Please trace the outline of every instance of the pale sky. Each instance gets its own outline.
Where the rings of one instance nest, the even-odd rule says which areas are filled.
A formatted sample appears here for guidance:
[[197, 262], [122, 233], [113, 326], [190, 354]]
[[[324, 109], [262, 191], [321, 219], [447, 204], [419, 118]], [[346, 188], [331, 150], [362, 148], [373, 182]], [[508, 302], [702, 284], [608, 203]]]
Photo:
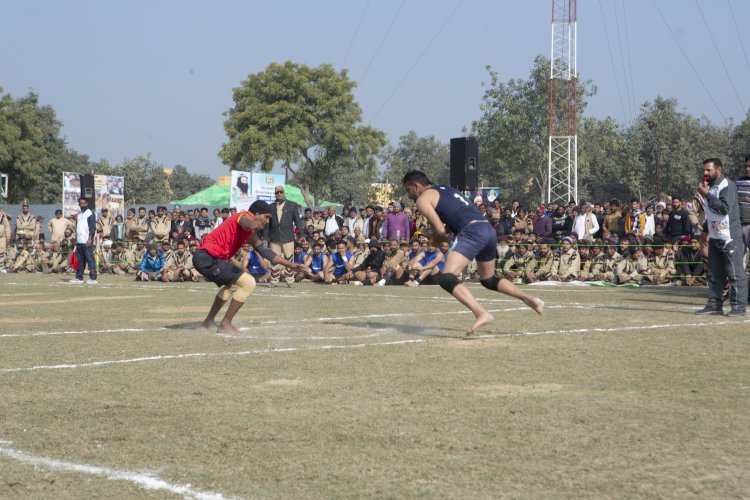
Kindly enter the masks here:
[[[147, 153], [168, 168], [181, 163], [191, 171], [218, 177], [229, 171], [216, 156], [225, 137], [222, 114], [232, 106], [232, 91], [248, 74], [262, 71], [269, 63], [289, 60], [310, 65], [328, 63], [348, 69], [351, 78], [359, 83], [355, 93], [366, 122], [386, 132], [391, 143], [413, 128], [420, 136], [432, 135], [447, 143], [480, 116], [479, 105], [490, 64], [503, 78], [527, 78], [535, 55], [550, 53], [551, 0], [441, 0], [201, 1], [190, 0], [66, 1], [5, 0], [2, 9], [0, 88], [18, 98], [32, 89], [40, 94], [41, 103], [54, 106], [70, 146], [96, 160], [104, 158], [113, 163]], [[750, 103], [750, 36], [740, 41], [734, 22], [742, 28], [750, 17], [750, 2], [738, 0], [579, 0], [578, 5], [578, 70], [582, 79], [593, 79], [599, 93], [591, 100], [586, 114], [602, 118], [608, 115], [625, 124], [633, 119], [640, 104], [658, 95], [677, 98], [683, 110], [719, 123], [742, 120]], [[673, 32], [667, 29], [656, 5]]]

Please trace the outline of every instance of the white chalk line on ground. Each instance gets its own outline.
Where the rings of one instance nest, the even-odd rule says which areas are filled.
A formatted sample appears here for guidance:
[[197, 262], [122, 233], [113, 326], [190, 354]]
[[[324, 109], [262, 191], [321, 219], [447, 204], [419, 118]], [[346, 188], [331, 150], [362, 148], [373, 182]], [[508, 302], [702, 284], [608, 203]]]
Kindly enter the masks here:
[[24, 451], [9, 447], [13, 442], [0, 440], [0, 454], [15, 460], [38, 467], [42, 467], [57, 470], [73, 472], [103, 477], [109, 480], [122, 481], [133, 483], [147, 490], [159, 490], [181, 495], [186, 498], [204, 500], [218, 500], [226, 498], [220, 493], [202, 491], [193, 488], [191, 484], [174, 484], [167, 481], [150, 472], [139, 472], [114, 469], [97, 465], [81, 464], [32, 455]]
[[[371, 319], [391, 317], [408, 317], [458, 314], [467, 314], [471, 311], [463, 309], [454, 311], [434, 311], [399, 313], [392, 313], [350, 316], [309, 318], [286, 320], [258, 320], [253, 326], [240, 328], [241, 331], [254, 330], [271, 327], [275, 328], [288, 324], [359, 319]], [[134, 328], [91, 330], [39, 332], [17, 333], [0, 334], [0, 338], [11, 338], [84, 334], [111, 333], [138, 333], [170, 330], [162, 326], [153, 328]], [[586, 310], [611, 307], [613, 304], [591, 304], [579, 303], [551, 304], [545, 304], [545, 310], [560, 309], [577, 309]], [[501, 309], [490, 309], [489, 313], [496, 313], [526, 311], [531, 311], [526, 305], [517, 307]], [[684, 305], [662, 309], [652, 308], [652, 312], [673, 312], [677, 309], [694, 310], [697, 306]], [[298, 337], [288, 338], [302, 340], [309, 339], [316, 340], [334, 339], [338, 337], [321, 337]], [[283, 337], [257, 337], [258, 339], [279, 340], [287, 340]], [[630, 310], [638, 310], [642, 308], [630, 308], [618, 306], [618, 308]], [[231, 338], [240, 338], [233, 335], [226, 335]], [[351, 325], [351, 328], [358, 328], [358, 325]]]
[[106, 366], [110, 365], [127, 364], [154, 361], [175, 360], [197, 358], [226, 357], [242, 357], [251, 355], [293, 352], [344, 349], [354, 349], [370, 347], [386, 346], [425, 342], [425, 339], [411, 339], [407, 340], [345, 345], [334, 345], [299, 347], [271, 348], [247, 351], [204, 353], [189, 353], [173, 355], [162, 355], [116, 360], [108, 360], [76, 364], [42, 365], [30, 367], [8, 368], [0, 368], [0, 374], [9, 373], [27, 372], [45, 370], [75, 369]]
[[531, 332], [522, 332], [494, 335], [491, 334], [474, 336], [474, 338], [493, 338], [511, 336], [535, 336], [565, 334], [590, 333], [608, 333], [624, 331], [649, 330], [658, 329], [681, 328], [693, 328], [707, 326], [711, 327], [736, 324], [745, 324], [750, 323], [750, 319], [741, 321], [731, 320], [712, 322], [670, 323], [655, 324], [647, 325], [635, 325], [606, 328], [581, 328], [554, 330]]
[[92, 330], [66, 331], [52, 332], [17, 333], [0, 334], [0, 338], [13, 337], [35, 337], [46, 336], [67, 335], [84, 334], [107, 333], [134, 333], [167, 330], [163, 327], [151, 328], [153, 329], [131, 328], [114, 329]]

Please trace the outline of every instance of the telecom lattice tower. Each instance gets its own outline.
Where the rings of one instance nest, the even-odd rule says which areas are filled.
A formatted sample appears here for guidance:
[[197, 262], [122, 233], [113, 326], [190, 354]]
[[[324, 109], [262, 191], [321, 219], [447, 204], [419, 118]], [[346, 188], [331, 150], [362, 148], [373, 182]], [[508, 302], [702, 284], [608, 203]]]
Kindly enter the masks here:
[[549, 129], [547, 203], [567, 204], [570, 199], [577, 201], [577, 93], [576, 36], [577, 0], [552, 0], [552, 32], [549, 101]]

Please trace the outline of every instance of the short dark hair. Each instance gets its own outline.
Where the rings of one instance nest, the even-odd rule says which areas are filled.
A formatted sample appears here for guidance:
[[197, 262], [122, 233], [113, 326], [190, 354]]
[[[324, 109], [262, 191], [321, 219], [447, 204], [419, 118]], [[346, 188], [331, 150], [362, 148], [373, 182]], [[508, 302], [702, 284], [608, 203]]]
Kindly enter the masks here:
[[702, 165], [704, 165], [708, 163], [712, 163], [716, 167], [723, 168], [722, 161], [718, 158], [707, 158], [709, 159], [705, 159], [702, 163]]
[[256, 215], [267, 215], [271, 213], [270, 207], [268, 203], [262, 200], [257, 200], [251, 204], [249, 208], [250, 212]]
[[138, 208], [138, 212], [139, 211], [141, 210], [146, 211], [146, 208], [142, 206]]
[[750, 155], [747, 155], [744, 160], [745, 162], [750, 161]]
[[417, 170], [412, 170], [405, 174], [402, 180], [402, 184], [404, 185], [412, 183], [418, 183], [424, 186], [432, 185], [432, 183], [426, 175], [426, 174], [421, 171]]
[[221, 209], [221, 213], [229, 213], [229, 209], [225, 207]]

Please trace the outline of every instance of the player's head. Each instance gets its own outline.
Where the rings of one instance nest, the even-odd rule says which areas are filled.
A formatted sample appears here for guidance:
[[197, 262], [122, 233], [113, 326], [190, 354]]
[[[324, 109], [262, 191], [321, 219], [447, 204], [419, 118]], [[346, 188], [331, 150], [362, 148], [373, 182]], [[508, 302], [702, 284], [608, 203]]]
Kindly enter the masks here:
[[415, 200], [419, 197], [424, 190], [430, 187], [432, 183], [427, 176], [422, 172], [417, 170], [413, 170], [406, 173], [403, 178], [402, 183], [410, 199]]
[[271, 210], [270, 205], [266, 202], [261, 200], [257, 200], [251, 204], [248, 210], [254, 215], [253, 229], [258, 229], [266, 226], [270, 222], [271, 216]]

